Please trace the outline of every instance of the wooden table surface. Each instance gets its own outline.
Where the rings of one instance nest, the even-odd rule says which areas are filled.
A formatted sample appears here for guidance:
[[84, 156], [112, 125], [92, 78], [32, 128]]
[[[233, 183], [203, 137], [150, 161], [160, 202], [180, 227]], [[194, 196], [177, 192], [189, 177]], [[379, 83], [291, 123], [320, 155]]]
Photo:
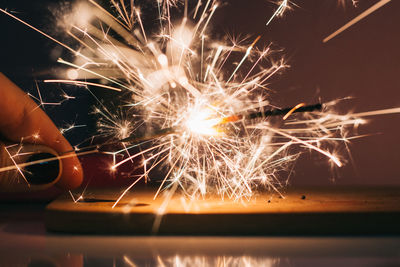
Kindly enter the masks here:
[[123, 198], [115, 208], [111, 208], [119, 195], [118, 191], [112, 191], [93, 192], [82, 202], [74, 203], [68, 195], [62, 197], [48, 205], [45, 218], [46, 228], [50, 231], [73, 233], [106, 234], [170, 234], [193, 235], [321, 235], [400, 234], [400, 187], [304, 187], [302, 188], [290, 188], [283, 192], [284, 198], [280, 197], [277, 193], [268, 192], [256, 194], [251, 200], [233, 200], [216, 197], [209, 197], [205, 199], [189, 200], [176, 193], [167, 203], [162, 195], [153, 201], [154, 192], [133, 191]]

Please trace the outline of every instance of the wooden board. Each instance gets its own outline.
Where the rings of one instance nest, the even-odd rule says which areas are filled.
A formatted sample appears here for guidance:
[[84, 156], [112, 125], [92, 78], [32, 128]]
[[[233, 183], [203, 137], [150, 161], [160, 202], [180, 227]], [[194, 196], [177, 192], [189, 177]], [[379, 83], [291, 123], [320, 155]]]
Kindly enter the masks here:
[[400, 234], [400, 187], [337, 187], [317, 188], [292, 188], [283, 193], [285, 197], [281, 198], [277, 193], [265, 193], [257, 195], [249, 201], [236, 201], [214, 197], [193, 201], [187, 200], [177, 193], [166, 203], [162, 196], [153, 201], [154, 192], [133, 192], [123, 198], [115, 208], [111, 208], [118, 196], [118, 191], [96, 192], [91, 193], [91, 198], [87, 197], [85, 202], [74, 203], [69, 195], [63, 196], [48, 205], [46, 211], [46, 228], [50, 231], [73, 233], [106, 234], [167, 234], [190, 235], [322, 235], [345, 234], [357, 235], [362, 234]]

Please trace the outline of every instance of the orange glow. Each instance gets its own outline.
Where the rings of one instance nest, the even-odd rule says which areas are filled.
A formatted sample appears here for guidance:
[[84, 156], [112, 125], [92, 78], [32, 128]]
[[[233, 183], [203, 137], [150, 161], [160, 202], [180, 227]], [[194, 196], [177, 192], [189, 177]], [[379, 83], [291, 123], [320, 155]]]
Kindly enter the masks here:
[[285, 120], [296, 110], [301, 107], [305, 106], [305, 103], [301, 103], [297, 105], [290, 110], [283, 118], [283, 120]]

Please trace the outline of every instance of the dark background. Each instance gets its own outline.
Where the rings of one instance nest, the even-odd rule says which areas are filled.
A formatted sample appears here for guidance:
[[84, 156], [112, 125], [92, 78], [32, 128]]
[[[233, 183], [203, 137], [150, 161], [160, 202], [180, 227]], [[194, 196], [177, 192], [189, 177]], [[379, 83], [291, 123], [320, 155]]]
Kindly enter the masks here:
[[[344, 113], [349, 110], [357, 112], [395, 107], [400, 106], [399, 80], [400, 72], [400, 37], [399, 33], [400, 19], [400, 1], [393, 1], [327, 43], [323, 45], [322, 40], [355, 16], [374, 4], [378, 0], [360, 0], [357, 8], [353, 7], [350, 0], [344, 8], [334, 0], [294, 0], [298, 6], [285, 14], [284, 18], [276, 19], [267, 28], [265, 24], [277, 6], [265, 0], [257, 0], [247, 1], [225, 1], [226, 5], [215, 13], [212, 23], [218, 33], [241, 34], [253, 36], [262, 35], [259, 46], [265, 46], [271, 42], [284, 49], [285, 57], [291, 68], [274, 78], [270, 87], [277, 92], [273, 95], [275, 105], [288, 106], [302, 102], [312, 103], [320, 98], [324, 101], [350, 96], [355, 98], [342, 103], [340, 110]], [[400, 156], [398, 138], [400, 134], [400, 114], [370, 117], [370, 123], [360, 127], [359, 134], [375, 134], [365, 138], [354, 140], [350, 145], [355, 162], [337, 170], [335, 184], [400, 184]], [[0, 71], [4, 73], [25, 90], [35, 92], [35, 79], [49, 78], [58, 67], [55, 61], [60, 56], [67, 56], [66, 52], [44, 37], [3, 14], [0, 14]], [[54, 31], [54, 21], [51, 17], [51, 11], [57, 1], [0, 0], [0, 7], [15, 11], [17, 16], [50, 33], [57, 35]], [[83, 90], [62, 86], [70, 95], [79, 95], [78, 99], [64, 102], [62, 107], [46, 107], [46, 111], [60, 127], [70, 123], [91, 124], [88, 114], [92, 100]], [[326, 163], [319, 155], [305, 153], [296, 164], [295, 173], [291, 180], [291, 184], [332, 184], [332, 175]], [[75, 145], [85, 136], [90, 135], [93, 130], [88, 126], [65, 136]], [[42, 93], [52, 101], [61, 93], [57, 85], [46, 85], [40, 84]]]

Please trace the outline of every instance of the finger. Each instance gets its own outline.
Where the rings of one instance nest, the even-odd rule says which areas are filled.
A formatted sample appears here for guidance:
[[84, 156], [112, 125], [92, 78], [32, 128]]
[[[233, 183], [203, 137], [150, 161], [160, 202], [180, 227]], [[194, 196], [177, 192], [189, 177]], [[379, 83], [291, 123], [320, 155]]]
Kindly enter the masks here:
[[[59, 153], [64, 153], [73, 150], [71, 146], [51, 120], [38, 106], [32, 99], [17, 86], [0, 72], [0, 134], [8, 140], [17, 142], [21, 141], [31, 143], [36, 143], [48, 146], [52, 148]], [[57, 185], [63, 188], [68, 189], [76, 188], [81, 184], [83, 177], [83, 172], [79, 161], [74, 152], [70, 152], [72, 157], [62, 158], [63, 172]]]

